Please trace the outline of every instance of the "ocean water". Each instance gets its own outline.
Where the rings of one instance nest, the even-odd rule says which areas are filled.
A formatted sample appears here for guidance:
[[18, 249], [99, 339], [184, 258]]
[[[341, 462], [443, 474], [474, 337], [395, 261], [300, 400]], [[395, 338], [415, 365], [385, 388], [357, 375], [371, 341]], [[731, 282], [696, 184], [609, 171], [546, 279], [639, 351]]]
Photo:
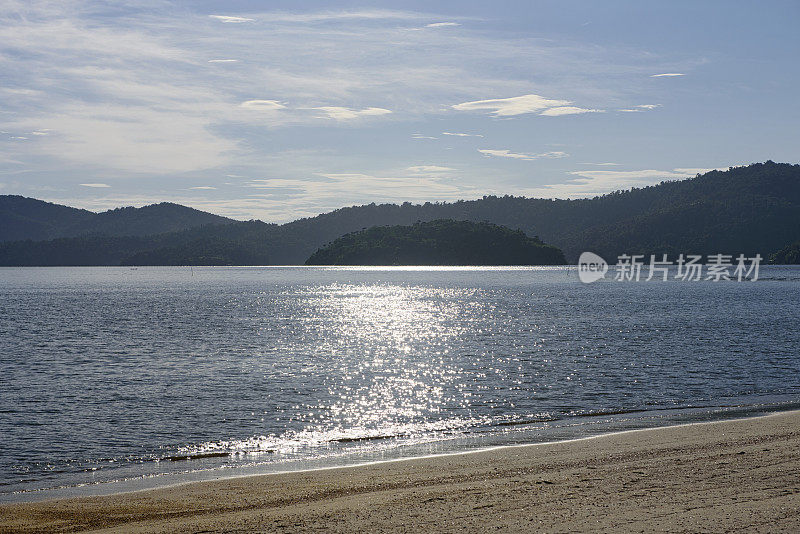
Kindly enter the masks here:
[[751, 415], [800, 407], [800, 268], [763, 266], [757, 282], [579, 282], [575, 268], [35, 268], [0, 268], [0, 501], [29, 500], [66, 495], [106, 493], [237, 475], [314, 468], [588, 436], [611, 431]]

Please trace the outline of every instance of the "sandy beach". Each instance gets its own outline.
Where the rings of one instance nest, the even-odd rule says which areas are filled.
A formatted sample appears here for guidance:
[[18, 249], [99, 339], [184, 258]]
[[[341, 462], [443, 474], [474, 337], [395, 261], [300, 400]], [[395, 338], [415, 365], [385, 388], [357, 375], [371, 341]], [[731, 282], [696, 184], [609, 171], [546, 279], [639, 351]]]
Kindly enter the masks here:
[[800, 411], [749, 419], [628, 432], [577, 441], [496, 449], [488, 451], [336, 469], [203, 482], [144, 492], [0, 506], [0, 532], [67, 532], [89, 530], [111, 532], [289, 532], [307, 531], [362, 532], [430, 531], [441, 532], [530, 531], [553, 532], [586, 531], [611, 532], [800, 532]]

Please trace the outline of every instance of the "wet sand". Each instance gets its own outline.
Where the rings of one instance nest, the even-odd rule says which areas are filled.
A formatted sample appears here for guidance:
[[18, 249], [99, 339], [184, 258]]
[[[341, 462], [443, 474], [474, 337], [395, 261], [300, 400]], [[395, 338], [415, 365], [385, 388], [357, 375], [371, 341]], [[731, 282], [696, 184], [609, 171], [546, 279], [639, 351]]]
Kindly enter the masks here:
[[617, 434], [577, 441], [496, 449], [482, 452], [316, 471], [202, 482], [143, 492], [0, 506], [0, 532], [65, 532], [100, 529], [109, 532], [445, 532], [529, 531], [550, 532], [596, 531], [601, 532], [800, 532], [800, 410], [744, 420], [690, 425]]

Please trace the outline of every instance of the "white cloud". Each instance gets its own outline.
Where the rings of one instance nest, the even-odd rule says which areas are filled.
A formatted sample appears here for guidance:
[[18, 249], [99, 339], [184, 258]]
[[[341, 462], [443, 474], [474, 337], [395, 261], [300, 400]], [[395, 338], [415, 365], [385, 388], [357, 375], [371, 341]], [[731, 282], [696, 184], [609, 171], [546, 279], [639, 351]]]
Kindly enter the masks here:
[[644, 104], [642, 105], [637, 105], [630, 108], [619, 109], [618, 111], [623, 112], [632, 112], [630, 113], [642, 112], [645, 110], [652, 110], [662, 106], [659, 104]]
[[558, 116], [576, 114], [604, 112], [603, 110], [584, 108], [569, 105], [572, 101], [550, 99], [534, 94], [530, 94], [521, 96], [503, 99], [495, 99], [466, 102], [451, 106], [452, 108], [461, 111], [479, 111], [486, 110], [490, 111], [496, 116], [514, 116], [529, 113], [537, 113], [544, 116]]
[[606, 166], [617, 166], [622, 165], [618, 163], [606, 162], [602, 162], [600, 163], [579, 163], [582, 165]]
[[[665, 72], [676, 67], [654, 62], [643, 66], [638, 53], [577, 42], [543, 40], [531, 35], [465, 27], [457, 29], [457, 40], [447, 27], [410, 33], [408, 28], [461, 20], [450, 15], [381, 10], [303, 12], [304, 5], [285, 11], [240, 13], [240, 17], [193, 12], [194, 4], [146, 0], [146, 11], [139, 3], [115, 4], [113, 17], [107, 14], [107, 3], [10, 1], [0, 7], [0, 41], [21, 54], [0, 54], [2, 108], [0, 128], [21, 136], [45, 126], [55, 129], [51, 135], [6, 143], [0, 173], [17, 170], [7, 160], [28, 170], [32, 185], [78, 183], [114, 179], [112, 191], [120, 190], [124, 179], [151, 201], [183, 198], [197, 206], [188, 190], [171, 197], [169, 179], [180, 176], [182, 183], [219, 183], [213, 180], [230, 172], [253, 178], [267, 172], [263, 164], [276, 154], [275, 136], [283, 147], [306, 146], [311, 128], [330, 128], [335, 121], [320, 121], [318, 115], [331, 116], [315, 106], [351, 106], [356, 116], [364, 116], [360, 107], [374, 103], [393, 110], [392, 119], [414, 121], [428, 132], [438, 131], [427, 119], [456, 103], [494, 95], [524, 95], [516, 98], [483, 101], [483, 111], [501, 118], [572, 105], [567, 101], [527, 94], [570, 95], [581, 108], [603, 107], [622, 93], [638, 94], [609, 75], [645, 79], [652, 71]], [[306, 177], [322, 168], [342, 172], [363, 165], [365, 174], [399, 186], [427, 177], [414, 175], [405, 166], [419, 160], [378, 162], [386, 153], [357, 146], [351, 152], [330, 135], [324, 142], [342, 152], [321, 157], [307, 168], [288, 159], [269, 165], [269, 176]], [[313, 196], [322, 186], [306, 188], [301, 203], [276, 206], [252, 204], [213, 204], [232, 210], [252, 209], [249, 215], [270, 213], [291, 218], [366, 199], [355, 186], [348, 195]], [[473, 176], [479, 188], [457, 185], [440, 176], [429, 196], [418, 188], [420, 200], [481, 196], [494, 186], [477, 171], [466, 168], [458, 173], [460, 182]], [[445, 126], [441, 128], [479, 129], [468, 123]], [[239, 106], [259, 96], [269, 100]], [[349, 108], [333, 108], [341, 118]], [[234, 18], [250, 23], [223, 23]], [[314, 139], [327, 137], [313, 129]], [[280, 134], [266, 130], [282, 127]]]
[[429, 136], [422, 135], [422, 134], [415, 133], [411, 135], [413, 139], [424, 139], [433, 140], [438, 139], [437, 137]]
[[[393, 202], [409, 200], [433, 200], [451, 197], [458, 194], [463, 189], [458, 184], [444, 181], [439, 176], [420, 175], [416, 176], [386, 175], [377, 176], [368, 174], [356, 173], [336, 173], [324, 174], [318, 174], [328, 180], [305, 182], [304, 187], [308, 193], [320, 195], [330, 195], [335, 199], [345, 197], [351, 198], [355, 195], [364, 200], [385, 201]], [[336, 202], [341, 205], [341, 199]]]
[[213, 60], [208, 60], [208, 63], [235, 63], [240, 61], [237, 59], [211, 59]]
[[469, 134], [465, 133], [449, 132], [442, 132], [442, 135], [450, 136], [465, 137], [484, 137], [483, 135], [479, 134]]
[[672, 77], [685, 76], [685, 74], [683, 73], [661, 73], [663, 74], [658, 74], [652, 75], [649, 77]]
[[209, 17], [215, 19], [224, 23], [241, 23], [254, 22], [256, 19], [235, 16], [213, 15], [209, 15]]
[[108, 188], [111, 186], [110, 185], [103, 183], [81, 183], [80, 186], [92, 188]]
[[286, 23], [311, 23], [341, 21], [379, 21], [402, 20], [414, 21], [429, 18], [429, 16], [419, 13], [403, 11], [380, 9], [374, 9], [370, 10], [346, 11], [324, 11], [304, 13], [274, 12], [269, 12], [258, 15], [260, 20], [271, 22]]
[[457, 104], [452, 106], [452, 108], [460, 111], [490, 111], [496, 116], [514, 116], [522, 114], [539, 112], [554, 107], [565, 106], [572, 103], [570, 101], [549, 99], [535, 94], [529, 94], [516, 97], [501, 99], [494, 99], [474, 101]]
[[197, 187], [192, 187], [188, 189], [195, 190], [214, 190], [218, 189], [216, 187], [208, 186], [195, 186]]
[[249, 100], [244, 102], [239, 105], [244, 108], [262, 111], [272, 111], [286, 108], [285, 105], [275, 100], [265, 100], [258, 99], [254, 100]]
[[406, 169], [414, 173], [427, 174], [434, 174], [455, 171], [456, 169], [449, 167], [444, 166], [426, 165], [419, 165], [415, 166], [411, 166]]
[[697, 174], [701, 174], [715, 169], [705, 168], [676, 168], [668, 171], [650, 169], [630, 171], [590, 170], [573, 171], [568, 174], [575, 176], [564, 183], [550, 184], [526, 191], [527, 194], [546, 197], [572, 198], [591, 197], [601, 195], [614, 191], [651, 185], [667, 180], [680, 180], [694, 177]]
[[619, 182], [633, 181], [638, 182], [655, 178], [661, 180], [665, 179], [684, 178], [692, 176], [694, 174], [688, 174], [679, 168], [672, 171], [666, 171], [647, 169], [646, 170], [624, 171], [591, 170], [571, 171], [570, 174], [582, 177], [580, 181], [607, 179], [621, 181]]
[[[69, 105], [47, 116], [47, 121], [59, 135], [38, 137], [35, 153], [57, 156], [63, 167], [74, 170], [88, 168], [97, 173], [95, 177], [102, 179], [109, 169], [122, 172], [167, 174], [200, 170], [218, 166], [238, 152], [236, 142], [219, 138], [207, 130], [205, 117], [184, 111], [179, 104], [175, 110], [155, 109], [149, 106], [137, 105], [120, 106], [86, 103]], [[43, 122], [37, 117], [19, 124], [25, 126]]]
[[714, 170], [721, 171], [727, 171], [729, 167], [718, 167], [716, 168], [675, 168], [674, 171], [678, 173], [681, 173], [689, 175], [694, 176], [698, 174], [703, 174]]
[[539, 115], [548, 116], [557, 116], [577, 114], [590, 113], [602, 113], [603, 110], [594, 109], [582, 108], [571, 106], [564, 106], [560, 107], [549, 108], [541, 113]]
[[384, 108], [372, 107], [359, 110], [344, 107], [330, 106], [325, 106], [321, 107], [312, 108], [324, 112], [327, 116], [329, 118], [337, 120], [346, 120], [357, 119], [362, 117], [377, 116], [391, 114], [393, 111]]
[[524, 160], [549, 159], [569, 157], [569, 154], [559, 151], [554, 151], [538, 154], [514, 153], [507, 149], [498, 150], [496, 149], [479, 149], [478, 151], [488, 157], [500, 157]]
[[455, 22], [437, 22], [439, 23], [435, 23], [427, 24], [426, 27], [430, 28], [443, 27], [447, 27], [460, 26], [460, 24]]

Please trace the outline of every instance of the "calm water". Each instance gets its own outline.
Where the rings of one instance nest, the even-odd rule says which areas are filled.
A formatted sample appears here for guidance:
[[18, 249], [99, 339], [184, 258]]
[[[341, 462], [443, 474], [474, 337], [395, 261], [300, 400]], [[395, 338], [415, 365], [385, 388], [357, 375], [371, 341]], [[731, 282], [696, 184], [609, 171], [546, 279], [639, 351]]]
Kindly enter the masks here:
[[0, 500], [30, 499], [59, 494], [34, 490], [60, 487], [62, 492], [99, 493], [238, 474], [308, 468], [589, 435], [614, 430], [747, 415], [800, 406], [800, 269], [767, 266], [757, 282], [580, 283], [573, 268], [455, 269], [451, 270], [295, 268], [0, 268]]

